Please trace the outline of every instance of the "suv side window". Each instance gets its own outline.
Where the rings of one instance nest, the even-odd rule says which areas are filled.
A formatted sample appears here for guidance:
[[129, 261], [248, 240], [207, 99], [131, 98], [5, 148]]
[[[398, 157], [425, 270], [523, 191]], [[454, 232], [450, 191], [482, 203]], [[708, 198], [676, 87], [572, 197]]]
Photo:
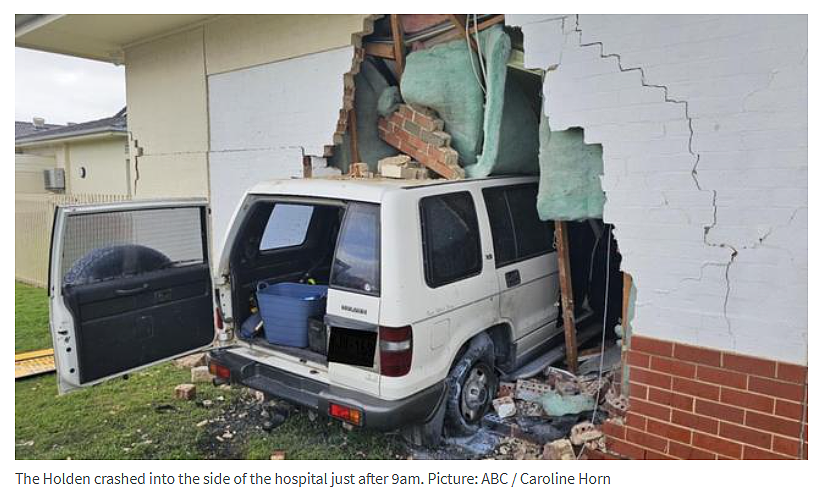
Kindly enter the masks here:
[[448, 194], [425, 197], [420, 200], [421, 223], [426, 282], [430, 287], [435, 288], [478, 274], [482, 269], [481, 244], [474, 200], [469, 192], [457, 192]]
[[539, 219], [536, 204], [538, 189], [537, 184], [522, 184], [522, 185], [486, 188], [483, 193], [492, 232], [496, 266], [499, 267], [554, 251], [552, 224]]

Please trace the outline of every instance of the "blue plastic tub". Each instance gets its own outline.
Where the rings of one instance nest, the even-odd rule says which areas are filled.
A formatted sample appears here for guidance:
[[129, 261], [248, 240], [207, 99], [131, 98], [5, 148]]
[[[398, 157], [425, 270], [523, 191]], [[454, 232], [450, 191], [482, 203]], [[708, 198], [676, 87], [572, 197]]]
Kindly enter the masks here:
[[308, 348], [308, 317], [324, 315], [328, 286], [285, 282], [270, 285], [263, 282], [257, 286], [257, 297], [260, 314], [264, 322], [265, 338], [272, 344], [302, 348]]

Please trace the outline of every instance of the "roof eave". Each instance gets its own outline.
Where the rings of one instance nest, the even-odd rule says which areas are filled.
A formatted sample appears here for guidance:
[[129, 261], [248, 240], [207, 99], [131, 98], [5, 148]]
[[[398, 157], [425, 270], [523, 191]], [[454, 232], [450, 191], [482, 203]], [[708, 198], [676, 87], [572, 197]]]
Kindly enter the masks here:
[[99, 138], [103, 138], [119, 136], [127, 136], [127, 130], [108, 127], [78, 132], [61, 134], [57, 134], [39, 137], [24, 136], [14, 142], [16, 146], [39, 145], [47, 145], [55, 143], [59, 143]]

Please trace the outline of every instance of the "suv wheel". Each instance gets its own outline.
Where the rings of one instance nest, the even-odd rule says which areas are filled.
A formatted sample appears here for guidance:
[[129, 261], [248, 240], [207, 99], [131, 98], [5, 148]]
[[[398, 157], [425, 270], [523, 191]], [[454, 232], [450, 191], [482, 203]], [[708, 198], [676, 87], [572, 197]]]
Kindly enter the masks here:
[[484, 334], [474, 338], [465, 352], [456, 362], [452, 368], [448, 379], [449, 385], [446, 415], [446, 425], [447, 433], [451, 436], [462, 436], [469, 435], [477, 431], [481, 420], [489, 409], [496, 390], [497, 382], [494, 369], [494, 346], [489, 336]]

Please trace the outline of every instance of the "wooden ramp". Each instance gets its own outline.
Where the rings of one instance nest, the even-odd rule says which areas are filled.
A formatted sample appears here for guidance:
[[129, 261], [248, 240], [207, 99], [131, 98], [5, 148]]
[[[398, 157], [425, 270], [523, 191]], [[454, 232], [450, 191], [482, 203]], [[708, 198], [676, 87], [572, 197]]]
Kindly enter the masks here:
[[54, 355], [53, 349], [39, 350], [21, 353], [15, 355], [15, 379], [21, 379], [41, 374], [52, 372], [55, 370]]

